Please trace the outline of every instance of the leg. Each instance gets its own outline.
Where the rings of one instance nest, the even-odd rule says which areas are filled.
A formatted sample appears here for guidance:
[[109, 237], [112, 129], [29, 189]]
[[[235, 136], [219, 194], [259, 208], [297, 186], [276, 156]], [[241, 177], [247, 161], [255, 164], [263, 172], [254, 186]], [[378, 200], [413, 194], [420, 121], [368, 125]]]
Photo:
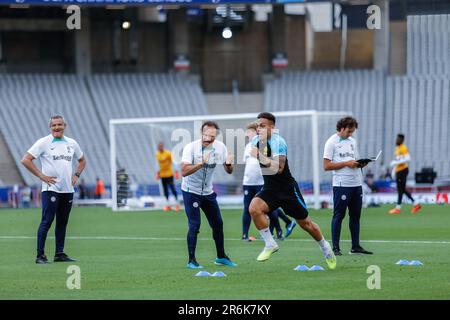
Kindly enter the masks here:
[[351, 235], [352, 243], [352, 248], [359, 247], [360, 221], [362, 205], [362, 187], [354, 187], [352, 193], [351, 198], [348, 205], [349, 211], [349, 226]]
[[[271, 207], [274, 208], [278, 207], [275, 202], [277, 201], [273, 196], [272, 192], [261, 190], [252, 200], [250, 204], [250, 213], [252, 217], [253, 221], [261, 236], [265, 243], [265, 246], [263, 250], [257, 258], [257, 261], [264, 261], [270, 258], [271, 254], [278, 251], [278, 246], [269, 230], [269, 224], [268, 219], [266, 215], [273, 210]], [[275, 204], [269, 204], [274, 202]]]
[[339, 244], [341, 231], [342, 222], [345, 216], [345, 213], [347, 208], [349, 195], [347, 193], [345, 187], [333, 187], [333, 196], [334, 208], [331, 228], [332, 232], [332, 236], [333, 248], [340, 248]]
[[183, 191], [183, 198], [184, 202], [185, 210], [188, 220], [188, 225], [187, 244], [188, 248], [189, 260], [195, 260], [195, 253], [198, 233], [199, 233], [201, 221], [200, 212], [200, 199], [194, 194]]
[[403, 175], [402, 172], [398, 172], [400, 173], [397, 173], [396, 180], [398, 196], [397, 206], [401, 206], [403, 194], [405, 190], [406, 181], [403, 179]]
[[58, 202], [57, 193], [49, 191], [44, 191], [46, 192], [42, 192], [42, 217], [41, 222], [38, 229], [37, 238], [37, 254], [40, 255], [44, 254], [45, 248], [45, 244], [48, 232], [54, 219], [56, 213]]
[[59, 197], [58, 208], [56, 213], [56, 217], [55, 236], [56, 242], [55, 255], [60, 253], [64, 253], [64, 247], [66, 232], [67, 225], [69, 218], [70, 212], [72, 207], [73, 193], [69, 193], [65, 194], [60, 194]]
[[242, 238], [244, 239], [248, 238], [248, 234], [251, 222], [251, 217], [249, 211], [249, 206], [254, 194], [253, 186], [245, 186], [244, 184], [243, 188], [244, 192], [244, 200], [243, 198], [244, 205], [244, 209], [242, 217]]
[[291, 191], [286, 193], [283, 200], [281, 207], [287, 214], [295, 219], [302, 229], [309, 233], [317, 242], [320, 247], [328, 265], [330, 269], [336, 269], [336, 259], [334, 255], [330, 245], [325, 239], [318, 225], [312, 221], [309, 215], [306, 204], [299, 189], [298, 185], [295, 185]]
[[407, 177], [409, 173], [409, 169], [407, 168], [403, 171], [405, 172], [404, 175], [404, 193], [408, 198], [409, 200], [415, 204], [415, 201], [411, 194], [406, 190], [406, 187]]
[[178, 200], [178, 196], [177, 192], [175, 188], [173, 177], [170, 178], [169, 186], [173, 195], [174, 195], [175, 199]]
[[220, 209], [217, 202], [215, 193], [204, 197], [201, 208], [205, 214], [209, 224], [212, 229], [212, 233], [216, 248], [217, 258], [221, 259], [226, 257], [225, 253], [224, 244], [223, 221], [221, 215]]
[[164, 195], [167, 201], [169, 200], [168, 183], [167, 178], [161, 178], [163, 189]]
[[285, 213], [281, 210], [278, 210], [278, 217], [283, 220], [287, 227], [292, 221], [286, 214], [283, 214]]
[[273, 235], [273, 231], [275, 228], [277, 236], [278, 239], [282, 238], [283, 233], [278, 217], [279, 212], [281, 212], [281, 210], [277, 209], [268, 214], [268, 215], [270, 223], [269, 229], [270, 227], [270, 231]]

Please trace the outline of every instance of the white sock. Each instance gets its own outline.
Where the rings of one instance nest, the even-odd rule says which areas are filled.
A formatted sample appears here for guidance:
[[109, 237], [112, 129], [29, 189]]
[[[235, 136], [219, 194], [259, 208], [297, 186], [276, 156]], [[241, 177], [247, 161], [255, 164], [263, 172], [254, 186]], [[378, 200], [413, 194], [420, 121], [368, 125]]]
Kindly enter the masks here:
[[277, 246], [277, 244], [274, 239], [270, 231], [269, 227], [267, 227], [267, 228], [259, 230], [259, 232], [265, 243], [265, 247], [268, 248], [272, 248]]
[[401, 205], [396, 205], [396, 209], [400, 210], [401, 209]]
[[323, 238], [319, 241], [317, 241], [326, 259], [331, 258], [332, 249], [331, 248], [330, 244]]

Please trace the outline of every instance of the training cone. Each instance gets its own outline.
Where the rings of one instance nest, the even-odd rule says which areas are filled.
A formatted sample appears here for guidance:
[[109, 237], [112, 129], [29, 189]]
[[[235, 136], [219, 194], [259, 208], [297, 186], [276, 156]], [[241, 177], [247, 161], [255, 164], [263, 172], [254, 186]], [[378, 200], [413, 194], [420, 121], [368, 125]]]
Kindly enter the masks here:
[[312, 266], [309, 270], [310, 271], [323, 271], [324, 269], [324, 268], [318, 265], [316, 265]]
[[420, 266], [424, 264], [417, 260], [413, 260], [409, 262], [409, 265], [414, 266]]
[[400, 260], [395, 264], [398, 265], [409, 265], [409, 261], [407, 260], [402, 260], [404, 259]]
[[222, 273], [224, 272], [218, 271], [216, 272], [215, 272], [210, 276], [217, 277], [226, 277], [226, 274]]
[[203, 277], [208, 276], [212, 276], [211, 275], [209, 272], [205, 271], [201, 271], [199, 272], [194, 276]]
[[299, 265], [295, 268], [293, 269], [296, 271], [309, 271], [309, 268], [305, 265]]

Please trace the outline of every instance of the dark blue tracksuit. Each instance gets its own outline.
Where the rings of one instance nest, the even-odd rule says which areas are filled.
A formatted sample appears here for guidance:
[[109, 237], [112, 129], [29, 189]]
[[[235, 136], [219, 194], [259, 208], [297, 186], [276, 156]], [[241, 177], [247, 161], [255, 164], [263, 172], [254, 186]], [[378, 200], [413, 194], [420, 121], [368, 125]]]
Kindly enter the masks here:
[[55, 237], [56, 243], [55, 253], [64, 253], [64, 245], [67, 225], [70, 212], [72, 207], [73, 193], [59, 193], [51, 191], [44, 191], [42, 194], [42, 218], [38, 229], [37, 238], [37, 251], [38, 255], [44, 254], [45, 244], [48, 231], [50, 228], [56, 215]]
[[195, 259], [195, 253], [198, 233], [199, 233], [201, 222], [200, 208], [204, 212], [211, 228], [212, 228], [213, 238], [215, 242], [217, 254], [217, 258], [225, 258], [224, 242], [223, 223], [220, 210], [217, 201], [217, 196], [215, 192], [209, 195], [198, 195], [190, 192], [182, 191], [185, 210], [188, 220], [189, 229], [188, 230], [187, 239], [189, 259]]
[[333, 187], [333, 192], [334, 212], [332, 220], [332, 237], [333, 247], [339, 248], [340, 237], [342, 221], [344, 219], [347, 208], [349, 209], [349, 224], [352, 242], [352, 247], [359, 246], [360, 220], [362, 205], [362, 200], [363, 194], [361, 185], [356, 187]]

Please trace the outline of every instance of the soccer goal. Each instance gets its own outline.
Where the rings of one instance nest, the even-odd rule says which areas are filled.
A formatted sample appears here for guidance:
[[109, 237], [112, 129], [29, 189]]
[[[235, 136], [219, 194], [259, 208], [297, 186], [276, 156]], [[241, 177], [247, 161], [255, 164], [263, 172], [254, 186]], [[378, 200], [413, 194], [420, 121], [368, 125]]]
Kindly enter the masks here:
[[[220, 206], [241, 208], [243, 203], [242, 182], [245, 166], [243, 160], [245, 146], [249, 139], [245, 137], [246, 125], [256, 120], [257, 113], [143, 118], [111, 119], [109, 125], [112, 210], [149, 209], [161, 209], [165, 202], [160, 182], [156, 174], [159, 168], [156, 158], [157, 146], [160, 141], [164, 144], [164, 148], [172, 152], [173, 158], [173, 171], [181, 173], [180, 162], [183, 148], [186, 144], [201, 138], [201, 127], [203, 122], [209, 120], [216, 121], [221, 128], [217, 139], [225, 143], [229, 152], [234, 154], [234, 172], [230, 176], [219, 165], [216, 169], [213, 184]], [[312, 208], [320, 209], [321, 197], [332, 192], [329, 188], [332, 174], [323, 172], [322, 165], [323, 146], [328, 138], [334, 133], [337, 120], [350, 112], [321, 112], [312, 110], [301, 111], [273, 112], [277, 119], [276, 127], [287, 142], [289, 165], [293, 176], [298, 181], [306, 202]], [[180, 188], [181, 182], [181, 174], [174, 178], [180, 204], [182, 200]], [[171, 194], [170, 202], [175, 205], [175, 200]]]

